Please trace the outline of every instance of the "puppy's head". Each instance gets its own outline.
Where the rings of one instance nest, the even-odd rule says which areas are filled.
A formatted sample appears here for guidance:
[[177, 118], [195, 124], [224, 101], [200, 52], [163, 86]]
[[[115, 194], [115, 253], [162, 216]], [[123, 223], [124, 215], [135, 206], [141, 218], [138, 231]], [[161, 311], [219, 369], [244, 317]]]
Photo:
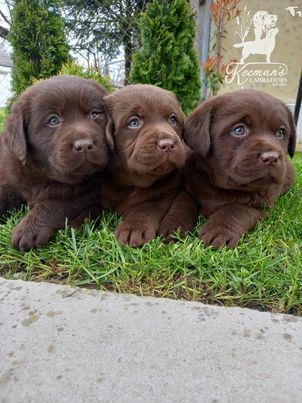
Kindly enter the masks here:
[[263, 92], [252, 90], [241, 90], [218, 96], [206, 101], [191, 114], [185, 124], [185, 140], [195, 153], [200, 155], [200, 164], [204, 163], [213, 183], [222, 188], [229, 189], [256, 190], [264, 185], [283, 182], [285, 174], [285, 163], [287, 151], [292, 158], [295, 149], [296, 137], [295, 128], [291, 114], [287, 107], [279, 100]]
[[157, 175], [162, 175], [170, 172], [176, 168], [180, 168], [184, 165], [187, 153], [187, 148], [182, 139], [184, 122], [184, 116], [174, 94], [166, 90], [150, 85], [138, 84], [128, 86], [106, 97], [105, 101], [110, 119], [107, 129], [108, 140], [114, 148], [116, 159], [121, 166], [130, 171], [138, 174]]
[[264, 19], [264, 23], [266, 28], [267, 29], [271, 28], [275, 26], [277, 21], [277, 15], [268, 14]]
[[265, 26], [265, 20], [269, 14], [267, 11], [258, 10], [254, 15], [252, 19], [254, 24], [254, 26], [261, 27]]
[[102, 169], [108, 161], [108, 151], [105, 136], [106, 121], [103, 98], [108, 92], [96, 82], [73, 76], [58, 76], [41, 81], [27, 89], [17, 100], [13, 106], [11, 114], [8, 119], [4, 137], [4, 141], [10, 152], [26, 166], [27, 162], [34, 164], [40, 172], [46, 174], [49, 178], [68, 183], [76, 183], [86, 176]]
[[256, 12], [253, 17], [253, 22], [255, 27], [261, 27], [263, 30], [264, 31], [268, 28], [273, 27], [276, 23], [277, 19], [277, 15], [273, 15], [266, 11], [261, 11]]

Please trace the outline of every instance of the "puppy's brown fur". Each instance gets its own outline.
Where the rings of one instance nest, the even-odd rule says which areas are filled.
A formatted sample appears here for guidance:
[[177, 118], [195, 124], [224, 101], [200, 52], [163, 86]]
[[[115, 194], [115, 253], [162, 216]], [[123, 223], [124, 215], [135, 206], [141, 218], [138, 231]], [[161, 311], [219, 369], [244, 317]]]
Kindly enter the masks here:
[[109, 93], [103, 87], [92, 81], [72, 76], [58, 76], [40, 82], [30, 87], [17, 99], [7, 120], [5, 132], [0, 139], [0, 216], [4, 215], [10, 207], [18, 207], [22, 203], [28, 203], [32, 209], [15, 228], [13, 234], [13, 246], [23, 250], [44, 245], [53, 235], [57, 229], [64, 227], [66, 218], [73, 219], [91, 205], [97, 202], [100, 196], [98, 172], [104, 168], [108, 161], [108, 150], [105, 138], [106, 119], [104, 109], [103, 97]]
[[180, 170], [184, 165], [188, 149], [182, 141], [184, 116], [174, 95], [170, 92], [151, 85], [141, 85], [137, 84], [126, 87], [105, 98], [106, 108], [111, 119], [108, 126], [107, 139], [111, 144], [114, 155], [109, 167], [103, 186], [102, 203], [105, 208], [112, 208], [125, 219], [116, 232], [117, 239], [120, 243], [138, 246], [150, 241], [156, 236], [161, 218], [166, 212], [179, 187], [180, 179]]
[[199, 206], [200, 213], [209, 219], [200, 231], [200, 236], [206, 244], [217, 248], [225, 245], [233, 249], [243, 234], [252, 229], [261, 218], [265, 217], [267, 211], [274, 203], [280, 194], [289, 190], [294, 181], [295, 175], [293, 167], [286, 157], [287, 152], [293, 157], [296, 139], [295, 128], [291, 114], [287, 107], [279, 100], [262, 92], [253, 90], [242, 90], [215, 97], [205, 102], [190, 115], [185, 125], [185, 141], [195, 151], [186, 168], [185, 181], [186, 192], [181, 193], [174, 201], [169, 212], [162, 222], [160, 232], [168, 238], [174, 229], [180, 227], [183, 233], [191, 228], [196, 220], [196, 206], [193, 201]]

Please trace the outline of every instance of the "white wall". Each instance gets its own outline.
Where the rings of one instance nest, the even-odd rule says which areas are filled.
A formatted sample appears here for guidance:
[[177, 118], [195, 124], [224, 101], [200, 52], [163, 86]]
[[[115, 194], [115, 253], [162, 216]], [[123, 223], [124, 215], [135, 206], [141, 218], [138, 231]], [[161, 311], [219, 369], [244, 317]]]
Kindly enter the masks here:
[[11, 68], [7, 67], [0, 66], [0, 107], [4, 107], [11, 96], [12, 95], [11, 90], [11, 83], [10, 85], [11, 79]]

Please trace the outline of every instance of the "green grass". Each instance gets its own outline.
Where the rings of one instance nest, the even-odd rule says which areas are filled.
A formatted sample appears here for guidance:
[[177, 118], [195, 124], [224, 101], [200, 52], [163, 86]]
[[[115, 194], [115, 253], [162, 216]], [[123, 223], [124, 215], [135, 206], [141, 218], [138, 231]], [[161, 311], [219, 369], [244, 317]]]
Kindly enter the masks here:
[[[297, 170], [297, 182], [290, 192], [280, 198], [270, 213], [269, 217], [257, 225], [256, 229], [245, 236], [235, 251], [222, 248], [216, 251], [204, 246], [198, 237], [196, 229], [185, 239], [166, 246], [161, 240], [157, 239], [141, 248], [130, 248], [116, 243], [113, 232], [121, 220], [113, 214], [107, 213], [97, 227], [92, 222], [88, 222], [80, 229], [75, 231], [67, 227], [59, 232], [55, 238], [44, 248], [23, 253], [11, 247], [11, 234], [13, 228], [25, 213], [25, 210], [14, 213], [6, 222], [0, 225], [0, 274], [5, 278], [56, 282], [145, 295], [185, 299], [232, 306], [246, 306], [257, 309], [302, 314], [302, 261], [301, 256], [302, 242], [302, 156], [298, 152], [293, 160]], [[200, 218], [199, 226], [203, 222]]]
[[0, 108], [0, 134], [3, 131], [4, 127], [5, 118], [7, 114], [6, 109], [4, 108]]

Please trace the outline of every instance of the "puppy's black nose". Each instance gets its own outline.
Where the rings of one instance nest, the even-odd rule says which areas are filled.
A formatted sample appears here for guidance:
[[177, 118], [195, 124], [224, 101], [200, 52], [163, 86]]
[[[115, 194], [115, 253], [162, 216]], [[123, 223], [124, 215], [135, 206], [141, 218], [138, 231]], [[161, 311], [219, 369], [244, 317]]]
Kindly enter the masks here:
[[166, 152], [168, 152], [172, 151], [175, 147], [175, 142], [171, 139], [160, 139], [157, 144], [160, 149]]
[[275, 165], [277, 164], [280, 157], [279, 153], [274, 151], [267, 151], [269, 152], [265, 152], [259, 155], [261, 156], [259, 157], [262, 163], [263, 163], [266, 165]]
[[73, 147], [75, 151], [80, 152], [90, 151], [94, 149], [94, 144], [92, 140], [88, 139], [80, 139], [82, 140], [77, 140], [73, 143]]

